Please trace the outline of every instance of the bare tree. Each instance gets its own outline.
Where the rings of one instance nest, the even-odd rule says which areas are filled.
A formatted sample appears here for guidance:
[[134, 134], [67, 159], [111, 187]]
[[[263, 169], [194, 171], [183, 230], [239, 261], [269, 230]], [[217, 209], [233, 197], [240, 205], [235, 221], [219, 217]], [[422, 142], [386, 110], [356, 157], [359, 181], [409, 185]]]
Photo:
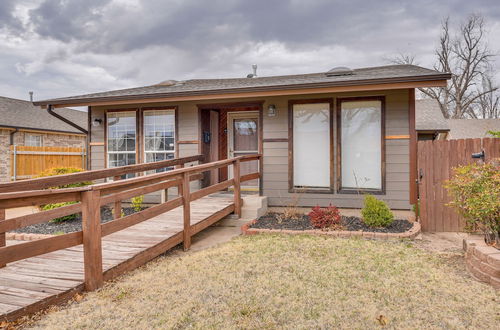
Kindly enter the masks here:
[[[445, 118], [486, 118], [494, 116], [499, 117], [497, 87], [491, 78], [492, 62], [494, 54], [489, 50], [485, 38], [485, 26], [483, 17], [478, 15], [471, 15], [465, 23], [461, 25], [459, 31], [452, 36], [449, 29], [449, 18], [445, 19], [442, 24], [442, 32], [436, 53], [438, 60], [434, 66], [434, 70], [452, 73], [451, 80], [446, 87], [419, 89], [424, 95], [437, 101]], [[406, 54], [401, 54], [390, 62], [401, 64], [412, 64], [416, 61], [414, 56]]]
[[482, 94], [478, 99], [474, 108], [474, 112], [475, 118], [500, 118], [500, 95], [497, 89], [490, 74], [486, 74], [483, 78], [482, 85], [482, 90], [495, 90], [494, 92]]

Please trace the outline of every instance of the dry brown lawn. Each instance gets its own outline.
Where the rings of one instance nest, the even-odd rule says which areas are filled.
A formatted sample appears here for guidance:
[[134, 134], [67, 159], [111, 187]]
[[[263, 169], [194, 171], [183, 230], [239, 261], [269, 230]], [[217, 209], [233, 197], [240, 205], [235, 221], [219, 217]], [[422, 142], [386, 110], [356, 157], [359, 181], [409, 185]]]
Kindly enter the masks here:
[[43, 317], [32, 326], [51, 329], [77, 329], [98, 328], [103, 329], [196, 328], [228, 329], [235, 328], [291, 328], [295, 329], [332, 328], [358, 329], [369, 328], [495, 328], [500, 324], [500, 294], [493, 289], [470, 278], [464, 270], [461, 256], [433, 253], [416, 248], [409, 242], [368, 241], [359, 239], [340, 239], [306, 236], [261, 236], [240, 237], [218, 247], [195, 253], [178, 256], [165, 256], [105, 286], [102, 290], [88, 294], [79, 302], [74, 302]]

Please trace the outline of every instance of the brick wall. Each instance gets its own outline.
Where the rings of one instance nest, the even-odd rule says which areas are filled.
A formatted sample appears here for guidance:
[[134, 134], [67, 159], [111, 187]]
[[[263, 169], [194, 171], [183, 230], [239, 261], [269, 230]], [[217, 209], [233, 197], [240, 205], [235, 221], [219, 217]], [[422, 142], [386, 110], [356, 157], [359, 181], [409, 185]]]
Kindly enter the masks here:
[[0, 129], [0, 182], [9, 181], [9, 175], [10, 171], [9, 166], [10, 166], [9, 143], [9, 136], [10, 130]]
[[[59, 134], [41, 133], [30, 133], [33, 134], [38, 134], [42, 135], [43, 146], [79, 147], [85, 147], [85, 137], [83, 136]], [[0, 129], [0, 182], [5, 182], [10, 181], [10, 175], [11, 171], [10, 166], [9, 137], [11, 130]], [[31, 134], [21, 131], [15, 133], [14, 138], [14, 144], [21, 146], [25, 145], [25, 134]]]

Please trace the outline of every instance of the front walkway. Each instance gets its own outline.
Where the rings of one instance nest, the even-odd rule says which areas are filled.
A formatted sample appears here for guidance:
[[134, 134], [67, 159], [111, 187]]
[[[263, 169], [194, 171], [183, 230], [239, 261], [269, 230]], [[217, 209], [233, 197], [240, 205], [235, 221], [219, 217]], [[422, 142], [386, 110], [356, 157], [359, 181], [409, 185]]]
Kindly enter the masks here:
[[[75, 293], [83, 291], [84, 283], [83, 245], [45, 254], [9, 264], [4, 268], [0, 268], [0, 319], [11, 320], [36, 312], [49, 306], [70, 299]], [[102, 238], [102, 246], [104, 279], [109, 280], [125, 272], [138, 267], [182, 242], [183, 222], [183, 211], [181, 206], [161, 215]], [[234, 211], [234, 200], [232, 194], [214, 194], [202, 198], [191, 203], [191, 229], [193, 234], [201, 231]], [[8, 241], [8, 244], [23, 244], [18, 241]]]

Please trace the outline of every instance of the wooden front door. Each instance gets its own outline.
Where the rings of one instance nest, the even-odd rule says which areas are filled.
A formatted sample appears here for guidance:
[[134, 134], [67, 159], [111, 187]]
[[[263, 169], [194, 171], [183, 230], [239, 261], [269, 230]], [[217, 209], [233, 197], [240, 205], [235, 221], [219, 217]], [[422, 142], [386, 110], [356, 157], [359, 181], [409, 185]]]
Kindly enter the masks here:
[[[227, 125], [228, 133], [227, 137], [228, 157], [231, 158], [246, 155], [258, 154], [259, 150], [259, 113], [252, 111], [247, 111], [243, 112], [229, 112], [227, 117], [228, 121]], [[241, 163], [241, 175], [243, 175], [258, 172], [258, 161], [247, 162]], [[258, 186], [258, 180], [252, 180], [242, 183], [245, 190], [255, 190]], [[229, 178], [232, 178], [232, 168], [229, 168]]]

